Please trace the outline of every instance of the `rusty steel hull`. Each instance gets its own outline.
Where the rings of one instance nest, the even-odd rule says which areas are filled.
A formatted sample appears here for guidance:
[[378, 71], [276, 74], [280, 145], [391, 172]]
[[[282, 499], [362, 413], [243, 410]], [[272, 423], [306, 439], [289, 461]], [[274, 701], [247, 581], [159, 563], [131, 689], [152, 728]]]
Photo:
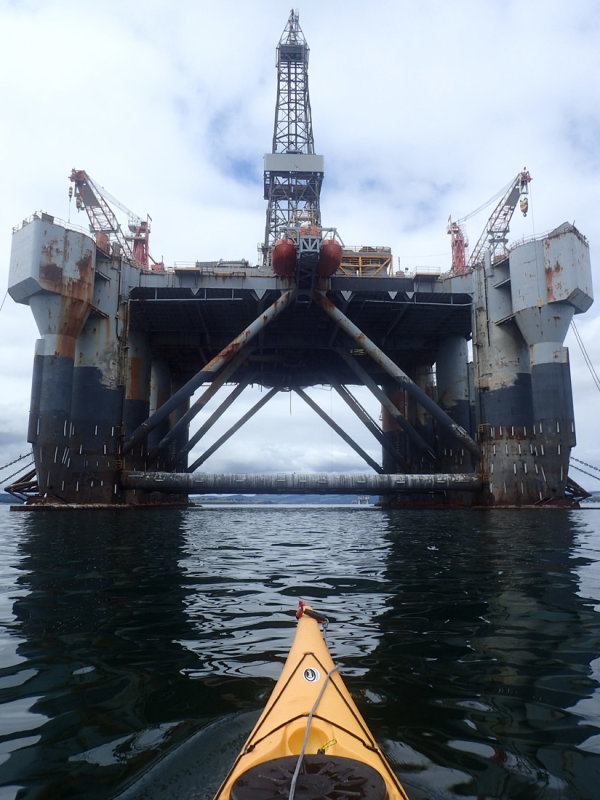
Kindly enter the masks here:
[[591, 272], [587, 242], [573, 226], [565, 224], [546, 237], [522, 244], [497, 263], [492, 263], [489, 256], [473, 271], [474, 381], [480, 437], [484, 448], [483, 465], [488, 478], [488, 505], [532, 505], [564, 502], [569, 488], [569, 455], [576, 442], [568, 351], [562, 344], [574, 314], [586, 311], [592, 303]]
[[[33, 446], [39, 493], [36, 500], [76, 507], [179, 505], [200, 485], [189, 471], [202, 463], [252, 416], [259, 403], [211, 446], [188, 460], [193, 447], [201, 447], [205, 433], [249, 383], [268, 388], [267, 399], [280, 391], [294, 390], [370, 465], [372, 483], [362, 483], [351, 476], [327, 482], [305, 477], [291, 491], [344, 491], [381, 491], [383, 504], [394, 506], [522, 506], [563, 504], [569, 500], [569, 455], [576, 441], [568, 353], [562, 342], [573, 315], [586, 311], [592, 301], [588, 244], [573, 226], [562, 226], [547, 237], [520, 245], [499, 263], [486, 262], [458, 276], [349, 276], [342, 272], [319, 278], [314, 296], [298, 290], [292, 279], [241, 264], [148, 272], [122, 258], [120, 253], [42, 214], [14, 234], [9, 292], [16, 301], [30, 305], [41, 334], [34, 355], [28, 439]], [[307, 398], [305, 387], [330, 383], [382, 446], [381, 463], [371, 457], [345, 429]], [[239, 385], [205, 423], [189, 434], [198, 412], [227, 383]], [[366, 386], [382, 407], [382, 427], [351, 395], [351, 386]], [[242, 484], [265, 492], [265, 479], [247, 475]]]

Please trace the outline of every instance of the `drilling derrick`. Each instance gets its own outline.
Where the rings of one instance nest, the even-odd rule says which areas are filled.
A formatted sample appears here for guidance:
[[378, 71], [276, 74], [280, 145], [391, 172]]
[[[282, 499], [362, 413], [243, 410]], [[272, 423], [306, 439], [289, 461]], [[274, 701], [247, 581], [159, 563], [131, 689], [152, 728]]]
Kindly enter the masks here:
[[[304, 226], [307, 233], [312, 233], [321, 223], [319, 200], [323, 176], [323, 156], [315, 154], [308, 83], [309, 48], [299, 24], [298, 12], [292, 10], [277, 47], [277, 94], [272, 152], [264, 156], [264, 197], [268, 202], [263, 250], [263, 265], [272, 267], [272, 252], [276, 243], [291, 236], [296, 246], [300, 227]], [[289, 277], [295, 272], [295, 255], [289, 259]], [[319, 247], [313, 243], [316, 248], [315, 264], [318, 259]]]

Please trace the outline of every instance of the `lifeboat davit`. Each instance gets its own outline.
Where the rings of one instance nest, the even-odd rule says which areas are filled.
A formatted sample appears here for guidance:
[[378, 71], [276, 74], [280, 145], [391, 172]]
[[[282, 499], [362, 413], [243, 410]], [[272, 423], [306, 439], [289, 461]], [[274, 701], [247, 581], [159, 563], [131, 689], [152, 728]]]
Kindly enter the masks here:
[[295, 273], [296, 263], [296, 251], [294, 243], [291, 239], [281, 239], [276, 241], [272, 249], [271, 260], [273, 270], [279, 277], [293, 277]]
[[339, 242], [334, 239], [327, 239], [322, 242], [320, 250], [319, 260], [317, 270], [319, 276], [324, 277], [328, 277], [334, 274], [340, 266], [342, 258], [342, 248]]

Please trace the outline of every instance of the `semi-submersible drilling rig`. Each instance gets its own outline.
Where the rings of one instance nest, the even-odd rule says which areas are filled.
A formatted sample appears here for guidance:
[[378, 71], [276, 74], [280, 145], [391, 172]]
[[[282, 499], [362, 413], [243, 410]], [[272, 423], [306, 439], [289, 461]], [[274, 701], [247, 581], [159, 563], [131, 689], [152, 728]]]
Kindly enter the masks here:
[[[588, 241], [567, 223], [545, 236], [507, 249], [508, 222], [518, 204], [526, 212], [528, 172], [520, 172], [503, 195], [480, 242], [467, 262], [461, 224], [451, 222], [452, 268], [446, 275], [394, 273], [389, 247], [344, 248], [334, 230], [322, 226], [319, 201], [324, 172], [322, 155], [315, 154], [308, 86], [308, 46], [293, 10], [277, 47], [277, 97], [272, 151], [264, 158], [264, 196], [268, 203], [260, 264], [218, 261], [168, 268], [151, 260], [148, 250], [149, 223], [131, 215], [129, 232], [123, 230], [114, 213], [115, 202], [84, 170], [73, 170], [71, 180], [77, 206], [88, 213], [90, 229], [83, 232], [44, 213], [36, 214], [13, 233], [9, 292], [16, 302], [29, 304], [41, 334], [35, 350], [28, 441], [34, 446], [35, 470], [10, 488], [33, 504], [157, 505], [186, 502], [188, 493], [257, 493], [300, 492], [377, 494], [389, 505], [514, 506], [575, 503], [582, 493], [567, 475], [575, 434], [568, 354], [563, 342], [573, 314], [587, 311], [593, 300]], [[362, 456], [370, 469], [361, 474], [312, 474], [288, 473], [219, 475], [197, 471], [201, 464], [276, 393], [295, 391]], [[373, 459], [304, 390], [315, 385], [331, 385], [381, 445], [381, 463]], [[189, 453], [250, 384], [266, 388], [258, 403], [190, 464]], [[372, 417], [348, 387], [367, 386], [382, 406], [382, 423]], [[192, 434], [190, 423], [225, 383], [230, 393]]]

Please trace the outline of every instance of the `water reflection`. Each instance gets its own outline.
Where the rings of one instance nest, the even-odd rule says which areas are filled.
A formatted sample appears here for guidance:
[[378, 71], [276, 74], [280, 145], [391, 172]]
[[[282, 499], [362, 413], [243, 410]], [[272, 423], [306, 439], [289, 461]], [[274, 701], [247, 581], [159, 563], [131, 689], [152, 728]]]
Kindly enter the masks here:
[[276, 679], [289, 649], [294, 631], [294, 614], [299, 598], [325, 611], [335, 627], [335, 634], [330, 637], [331, 653], [345, 664], [346, 674], [362, 674], [368, 670], [368, 657], [379, 642], [378, 618], [387, 604], [385, 573], [390, 546], [385, 538], [381, 515], [322, 510], [293, 510], [289, 513], [278, 510], [229, 509], [188, 516], [187, 524], [189, 532], [186, 557], [180, 562], [186, 584], [193, 587], [185, 603], [193, 637], [182, 643], [198, 656], [194, 672], [197, 676], [217, 674]]
[[172, 640], [188, 636], [187, 616], [183, 613], [185, 587], [181, 585], [179, 563], [183, 539], [180, 511], [152, 513], [94, 512], [28, 514], [24, 520], [19, 545], [19, 595], [12, 608], [16, 620], [11, 633], [22, 640], [17, 648], [19, 662], [2, 670], [3, 721], [11, 736], [9, 756], [1, 768], [2, 783], [13, 787], [18, 798], [73, 797], [107, 797], [106, 786], [132, 773], [164, 747], [187, 736], [194, 725], [188, 720], [211, 711], [210, 695], [181, 675], [191, 660], [189, 653]]
[[597, 656], [600, 627], [593, 601], [579, 597], [579, 571], [584, 560], [574, 552], [583, 517], [571, 513], [479, 512], [388, 515], [388, 538], [393, 545], [388, 573], [392, 607], [380, 620], [383, 637], [370, 678], [386, 691], [385, 719], [380, 722], [407, 786], [419, 797], [436, 791], [439, 796], [592, 798], [600, 772], [600, 758], [583, 753], [580, 746], [597, 731], [596, 720], [576, 715], [575, 709], [598, 688], [592, 665]]
[[[291, 642], [295, 626], [294, 613], [299, 597], [327, 611], [335, 626], [330, 648], [349, 676], [367, 674], [371, 655], [379, 643], [378, 617], [387, 606], [385, 576], [389, 548], [380, 514], [260, 511], [234, 509], [205, 512], [33, 514], [22, 517], [12, 637], [20, 639], [14, 663], [0, 671], [0, 700], [6, 722], [5, 763], [0, 766], [0, 783], [17, 798], [110, 797], [133, 781], [131, 798], [146, 784], [146, 797], [210, 797], [271, 689]], [[171, 755], [150, 770], [155, 779], [137, 781], [141, 772], [165, 754]], [[213, 751], [216, 740], [221, 741], [221, 754]]]
[[122, 513], [33, 514], [20, 517], [18, 559], [0, 571], [4, 585], [0, 602], [13, 604], [11, 634], [0, 638], [9, 655], [0, 668], [0, 783], [11, 798], [106, 798], [131, 785], [123, 798], [210, 798], [271, 689], [293, 638], [295, 608], [300, 597], [330, 616], [329, 649], [376, 736], [390, 756], [412, 798], [593, 798], [600, 778], [598, 692], [600, 549], [583, 513], [477, 512], [369, 512], [230, 508], [217, 510]]

